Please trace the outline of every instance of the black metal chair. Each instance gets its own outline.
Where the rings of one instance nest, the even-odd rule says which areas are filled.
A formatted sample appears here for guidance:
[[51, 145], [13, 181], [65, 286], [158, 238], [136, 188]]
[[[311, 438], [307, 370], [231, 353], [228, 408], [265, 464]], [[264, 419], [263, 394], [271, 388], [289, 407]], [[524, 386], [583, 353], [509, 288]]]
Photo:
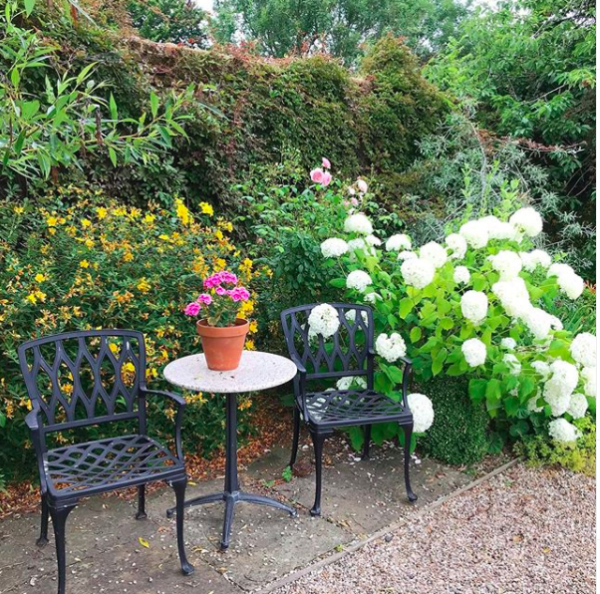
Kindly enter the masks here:
[[[42, 516], [39, 547], [48, 543], [48, 515], [54, 526], [58, 568], [58, 593], [65, 594], [65, 526], [68, 515], [81, 498], [123, 488], [137, 486], [138, 492], [137, 520], [145, 518], [145, 484], [155, 481], [167, 481], [175, 491], [177, 507], [177, 543], [182, 572], [188, 576], [194, 569], [186, 557], [183, 538], [184, 498], [187, 483], [181, 439], [181, 426], [185, 400], [180, 396], [167, 392], [147, 390], [145, 383], [146, 366], [144, 338], [140, 332], [125, 330], [96, 330], [71, 332], [29, 341], [19, 347], [19, 361], [33, 408], [26, 418], [37, 457], [41, 484]], [[176, 454], [147, 435], [146, 399], [149, 395], [170, 398], [177, 406], [175, 421]], [[47, 449], [47, 435], [54, 432], [89, 430], [92, 426], [126, 421], [135, 426], [128, 434], [82, 442], [51, 449]]]
[[[316, 304], [299, 306], [282, 311], [281, 318], [284, 334], [290, 356], [299, 370], [293, 382], [295, 399], [294, 418], [294, 433], [290, 466], [295, 465], [298, 449], [301, 417], [308, 426], [314, 446], [316, 470], [316, 492], [314, 505], [310, 512], [314, 517], [321, 514], [322, 458], [324, 440], [338, 427], [363, 426], [365, 435], [363, 458], [368, 459], [371, 435], [371, 426], [376, 423], [397, 422], [403, 427], [405, 436], [404, 461], [405, 483], [408, 499], [412, 502], [417, 499], [410, 486], [409, 467], [413, 418], [407, 403], [407, 390], [412, 367], [410, 359], [402, 358], [403, 365], [402, 402], [396, 402], [387, 396], [374, 390], [374, 334], [373, 315], [370, 307], [354, 304], [330, 303], [338, 312], [340, 324], [338, 331], [330, 338], [325, 339], [320, 335], [311, 335], [307, 318]], [[358, 378], [366, 387], [342, 389], [329, 388], [310, 391], [306, 382], [339, 378], [343, 377]]]

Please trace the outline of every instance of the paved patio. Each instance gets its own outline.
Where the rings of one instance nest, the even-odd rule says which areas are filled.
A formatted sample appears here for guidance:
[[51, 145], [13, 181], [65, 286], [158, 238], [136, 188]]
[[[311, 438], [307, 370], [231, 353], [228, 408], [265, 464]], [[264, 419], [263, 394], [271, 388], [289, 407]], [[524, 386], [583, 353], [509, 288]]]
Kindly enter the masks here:
[[[287, 463], [288, 451], [277, 447], [242, 472], [242, 483], [246, 489], [266, 493], [298, 506], [299, 517], [294, 520], [274, 509], [251, 505], [237, 506], [230, 549], [224, 554], [218, 549], [222, 522], [221, 503], [187, 510], [186, 537], [188, 556], [197, 569], [191, 577], [180, 575], [175, 545], [174, 520], [167, 520], [164, 512], [173, 502], [172, 490], [164, 488], [148, 497], [148, 520], [134, 520], [135, 502], [112, 497], [93, 498], [83, 502], [70, 516], [68, 526], [68, 591], [73, 594], [119, 593], [170, 594], [174, 592], [192, 592], [200, 594], [230, 594], [274, 588], [283, 576], [363, 542], [370, 536], [422, 513], [433, 503], [472, 483], [474, 476], [426, 459], [412, 465], [413, 488], [420, 498], [414, 506], [407, 503], [403, 486], [402, 453], [398, 448], [373, 448], [371, 461], [359, 461], [340, 438], [329, 443], [324, 476], [323, 518], [311, 518], [308, 512], [314, 492], [314, 476], [309, 465], [310, 451], [306, 445], [301, 453], [309, 476], [293, 478], [289, 483], [281, 481], [281, 472]], [[56, 589], [54, 548], [52, 544], [40, 550], [35, 545], [39, 524], [39, 515], [29, 514], [0, 522], [0, 594], [54, 594]], [[189, 497], [221, 489], [221, 479], [216, 479], [189, 486]]]

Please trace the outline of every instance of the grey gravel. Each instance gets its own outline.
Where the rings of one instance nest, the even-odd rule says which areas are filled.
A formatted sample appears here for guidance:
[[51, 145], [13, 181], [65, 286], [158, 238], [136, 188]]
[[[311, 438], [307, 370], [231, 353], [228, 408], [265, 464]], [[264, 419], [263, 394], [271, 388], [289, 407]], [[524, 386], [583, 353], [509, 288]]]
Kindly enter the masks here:
[[393, 538], [375, 541], [342, 559], [277, 590], [275, 594], [501, 594], [585, 594], [595, 592], [595, 480], [563, 470], [533, 469], [518, 465], [419, 517], [393, 534]]

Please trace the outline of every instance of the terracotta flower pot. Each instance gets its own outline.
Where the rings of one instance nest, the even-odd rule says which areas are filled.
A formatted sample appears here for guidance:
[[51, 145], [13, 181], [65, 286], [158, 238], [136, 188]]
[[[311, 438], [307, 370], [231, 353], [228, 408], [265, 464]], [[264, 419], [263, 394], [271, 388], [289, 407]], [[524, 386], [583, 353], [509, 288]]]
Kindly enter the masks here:
[[226, 371], [236, 369], [240, 362], [245, 342], [246, 336], [249, 330], [249, 324], [247, 320], [237, 318], [234, 326], [226, 327], [219, 327], [209, 326], [205, 319], [198, 321], [196, 326], [198, 334], [201, 336], [203, 349], [205, 356], [208, 368], [217, 371]]

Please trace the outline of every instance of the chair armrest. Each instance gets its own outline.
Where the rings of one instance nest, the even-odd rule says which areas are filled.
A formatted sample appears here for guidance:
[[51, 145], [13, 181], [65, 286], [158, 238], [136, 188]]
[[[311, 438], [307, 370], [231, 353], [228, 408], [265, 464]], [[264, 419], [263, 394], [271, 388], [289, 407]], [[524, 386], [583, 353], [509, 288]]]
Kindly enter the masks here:
[[175, 419], [175, 441], [177, 456], [184, 463], [184, 457], [182, 443], [182, 435], [181, 437], [182, 428], [183, 414], [186, 403], [185, 399], [179, 395], [171, 392], [160, 390], [149, 390], [144, 383], [140, 387], [140, 394], [144, 397], [148, 395], [151, 396], [157, 396], [169, 399], [173, 401], [177, 404], [177, 411]]
[[305, 420], [308, 419], [308, 414], [305, 395], [306, 393], [306, 380], [307, 370], [303, 364], [295, 354], [290, 357], [298, 369], [299, 381], [296, 385], [296, 380], [294, 380], [295, 386], [295, 392], [297, 387], [296, 400]]
[[306, 375], [307, 371], [305, 367], [296, 355], [291, 355], [291, 359], [294, 363], [296, 366], [299, 373], [303, 375]]
[[39, 418], [40, 410], [38, 405], [34, 402], [32, 410], [27, 414], [25, 418], [25, 422], [27, 426], [32, 433], [39, 432], [40, 428], [40, 422]]
[[42, 423], [40, 418], [41, 412], [40, 406], [37, 401], [32, 401], [32, 410], [25, 416], [25, 423], [30, 431], [35, 452], [38, 464], [38, 468], [40, 479], [40, 485], [42, 494], [47, 493], [47, 484], [43, 459], [46, 446], [45, 445], [45, 441], [42, 435], [41, 428]]

